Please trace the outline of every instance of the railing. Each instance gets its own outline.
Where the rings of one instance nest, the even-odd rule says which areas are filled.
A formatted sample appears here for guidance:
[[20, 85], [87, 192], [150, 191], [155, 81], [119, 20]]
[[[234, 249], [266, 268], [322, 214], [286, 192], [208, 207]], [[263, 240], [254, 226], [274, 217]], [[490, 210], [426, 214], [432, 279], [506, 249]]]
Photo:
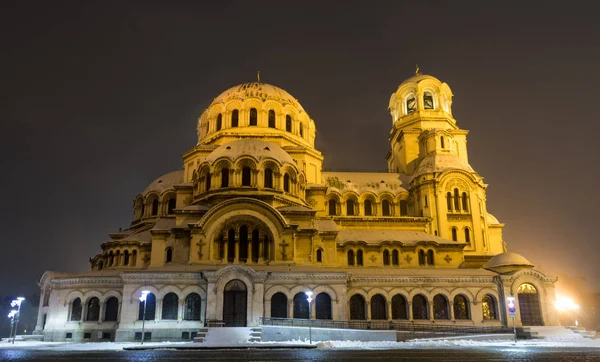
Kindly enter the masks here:
[[[377, 330], [394, 330], [399, 333], [399, 339], [420, 338], [485, 334], [512, 333], [512, 329], [500, 326], [474, 326], [431, 324], [422, 324], [410, 322], [406, 322], [379, 320], [366, 321], [362, 320], [339, 321], [333, 320], [315, 320], [301, 319], [279, 318], [260, 318], [261, 325], [280, 326], [287, 326], [325, 328], [346, 329]], [[400, 334], [405, 334], [405, 338], [401, 338]]]

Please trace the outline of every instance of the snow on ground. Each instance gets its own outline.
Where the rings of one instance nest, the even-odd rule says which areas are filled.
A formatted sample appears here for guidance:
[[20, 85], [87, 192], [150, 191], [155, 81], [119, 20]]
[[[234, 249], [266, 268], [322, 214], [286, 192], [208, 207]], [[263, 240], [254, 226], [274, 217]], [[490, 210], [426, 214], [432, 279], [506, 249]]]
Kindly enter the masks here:
[[[313, 344], [317, 344], [318, 348], [353, 349], [390, 349], [433, 348], [502, 347], [520, 348], [533, 347], [585, 347], [600, 348], [600, 340], [591, 340], [578, 336], [569, 338], [560, 337], [541, 340], [519, 340], [515, 346], [513, 340], [494, 340], [444, 339], [443, 338], [418, 340], [402, 342], [380, 341], [365, 342], [355, 341], [314, 341]], [[14, 345], [5, 342], [0, 344], [0, 349], [27, 349], [69, 351], [116, 351], [121, 350], [125, 347], [135, 347], [140, 346], [140, 342], [98, 342], [76, 343], [58, 342], [18, 341]], [[210, 344], [202, 344], [186, 342], [146, 342], [143, 346], [158, 348], [166, 348], [178, 346], [210, 346]], [[246, 344], [250, 346], [254, 344], [268, 345], [276, 348], [277, 345], [304, 345], [309, 344], [308, 340], [293, 340], [285, 342], [254, 342]]]

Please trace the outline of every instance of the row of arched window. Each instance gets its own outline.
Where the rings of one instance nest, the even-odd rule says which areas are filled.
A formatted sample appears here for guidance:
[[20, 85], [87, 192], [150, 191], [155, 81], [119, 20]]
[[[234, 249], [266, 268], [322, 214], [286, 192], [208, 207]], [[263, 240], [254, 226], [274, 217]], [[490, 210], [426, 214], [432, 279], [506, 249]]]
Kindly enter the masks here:
[[[76, 297], [71, 304], [71, 309], [68, 321], [82, 321], [82, 316], [84, 321], [100, 321], [101, 306], [99, 298], [95, 297], [89, 298], [85, 305], [85, 316], [83, 309], [84, 305], [79, 297]], [[117, 321], [119, 310], [119, 300], [115, 297], [109, 297], [105, 302], [103, 321]]]
[[[398, 250], [394, 249], [390, 252], [388, 249], [384, 249], [382, 257], [384, 266], [400, 266], [400, 254]], [[348, 266], [363, 266], [363, 250], [359, 249], [355, 251], [352, 249], [347, 251], [347, 262]], [[431, 266], [435, 265], [434, 258], [434, 251], [430, 249], [431, 250], [425, 250], [421, 249], [418, 253], [419, 263], [420, 266]], [[317, 252], [317, 261], [319, 261], [319, 256], [318, 252], [320, 249]]]
[[[283, 129], [283, 126], [279, 127], [277, 125], [277, 116], [275, 110], [269, 110], [268, 115], [267, 124], [268, 128], [279, 128]], [[258, 126], [258, 112], [256, 108], [251, 108], [248, 114], [248, 126]], [[292, 116], [288, 114], [285, 117], [285, 132], [295, 133], [294, 126], [294, 122]], [[239, 126], [239, 109], [234, 109], [231, 114], [231, 128], [235, 128]], [[215, 131], [219, 131], [225, 128], [226, 126], [223, 119], [223, 114], [219, 113], [216, 118], [215, 123]], [[300, 121], [298, 124], [297, 133], [300, 137], [304, 137], [305, 130], [303, 125]]]
[[[332, 216], [341, 215], [343, 210], [345, 216], [394, 216], [393, 213], [394, 204], [388, 200], [382, 200], [381, 205], [381, 210], [377, 210], [377, 204], [372, 200], [368, 199], [363, 201], [361, 206], [357, 199], [349, 198], [344, 202], [345, 207], [342, 211], [342, 204], [337, 198], [330, 198], [328, 201], [328, 215]], [[408, 216], [408, 200], [400, 200], [399, 204], [400, 208], [400, 216]]]
[[97, 267], [98, 270], [101, 270], [106, 267], [123, 266], [135, 266], [137, 261], [137, 250], [130, 251], [126, 249], [122, 254], [120, 249], [115, 252], [111, 251], [104, 254], [102, 259], [98, 262]]
[[[265, 168], [263, 172], [263, 179], [262, 186], [265, 188], [274, 189], [278, 188], [288, 193], [296, 193], [296, 182], [288, 172], [283, 173], [282, 185], [277, 187], [276, 182], [274, 181], [279, 181], [272, 168]], [[202, 191], [199, 186], [198, 192], [207, 192], [214, 189], [231, 187], [236, 185], [230, 181], [230, 175], [233, 171], [227, 167], [223, 167], [217, 174], [218, 176], [217, 185], [213, 181], [213, 176], [209, 171], [200, 176], [204, 179]], [[252, 177], [253, 172], [252, 168], [248, 166], [241, 167], [241, 187], [258, 187], [258, 181]]]
[[[455, 296], [451, 305], [446, 297], [442, 294], [435, 295], [433, 299], [433, 315], [430, 315], [429, 303], [424, 295], [418, 294], [413, 297], [412, 302], [412, 320], [447, 320], [451, 319], [458, 320], [466, 320], [471, 319], [470, 303], [467, 297], [461, 294]], [[371, 297], [370, 303], [366, 303], [365, 298], [359, 294], [355, 294], [350, 299], [350, 320], [366, 320], [368, 315], [367, 304], [370, 306], [370, 320], [385, 320], [410, 319], [409, 310], [409, 305], [405, 297], [401, 294], [397, 294], [392, 297], [391, 304], [391, 315], [389, 315], [388, 308], [388, 303], [383, 295], [377, 294]], [[482, 311], [484, 320], [494, 320], [498, 319], [497, 306], [495, 298], [489, 294], [485, 294], [482, 299]]]
[[[464, 240], [464, 242], [469, 243], [471, 242], [471, 231], [469, 227], [465, 227], [463, 230]], [[458, 228], [456, 227], [452, 227], [451, 232], [453, 241], [458, 241]]]
[[246, 225], [241, 225], [237, 232], [232, 228], [227, 231], [220, 234], [217, 241], [218, 259], [225, 260], [229, 263], [236, 263], [240, 262], [245, 263], [256, 263], [269, 261], [273, 254], [272, 250], [273, 246], [272, 240], [267, 233], [263, 232], [258, 228], [254, 228], [250, 233], [250, 228]]
[[[184, 307], [183, 320], [197, 321], [201, 320], [201, 296], [197, 293], [191, 293], [186, 296]], [[176, 293], [170, 292], [164, 296], [162, 301], [161, 320], [177, 320], [179, 313], [179, 298]], [[139, 309], [138, 320], [144, 319], [144, 306], [146, 303], [145, 320], [156, 320], [156, 297], [152, 292], [146, 295], [146, 302], [140, 302]]]
[[453, 192], [447, 192], [446, 196], [447, 200], [447, 206], [448, 212], [469, 212], [469, 207], [468, 196], [466, 192], [460, 192], [456, 187]]
[[153, 195], [148, 197], [144, 200], [140, 198], [136, 203], [135, 212], [135, 220], [145, 217], [150, 217], [166, 215], [174, 215], [174, 211], [176, 207], [176, 199], [174, 195], [170, 196], [164, 203], [164, 208], [162, 211], [160, 206], [161, 204], [157, 196]]
[[[309, 303], [308, 303], [305, 292], [300, 292], [295, 295], [293, 299], [293, 303], [292, 316], [288, 316], [288, 298], [284, 293], [278, 292], [273, 295], [271, 299], [271, 318], [285, 318], [306, 319], [310, 319]], [[332, 320], [332, 301], [330, 295], [327, 293], [323, 292], [318, 294], [317, 294], [314, 300], [315, 305], [316, 319]]]
[[435, 265], [434, 255], [434, 251], [430, 249], [426, 251], [422, 249], [418, 251], [418, 261], [420, 266], [431, 266]]
[[[409, 114], [417, 111], [417, 99], [414, 94], [410, 94], [412, 95], [408, 95], [405, 101], [405, 114]], [[435, 109], [434, 98], [432, 92], [425, 91], [422, 98], [423, 104], [423, 109], [427, 110], [431, 110]]]

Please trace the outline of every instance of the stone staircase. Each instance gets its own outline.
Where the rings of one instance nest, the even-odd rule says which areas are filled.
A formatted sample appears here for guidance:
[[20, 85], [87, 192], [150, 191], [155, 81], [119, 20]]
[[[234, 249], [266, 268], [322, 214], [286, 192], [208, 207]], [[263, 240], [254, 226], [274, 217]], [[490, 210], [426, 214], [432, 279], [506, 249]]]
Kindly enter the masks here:
[[262, 327], [212, 327], [210, 328], [201, 328], [193, 341], [196, 342], [217, 345], [233, 345], [246, 344], [252, 342], [258, 342], [262, 340]]
[[594, 339], [594, 340], [598, 338], [597, 333], [596, 331], [588, 331], [583, 327], [568, 326], [567, 329], [569, 329], [585, 338]]
[[582, 327], [545, 326], [531, 326], [529, 327], [517, 328], [517, 334], [519, 339], [542, 339], [556, 341], [562, 341], [577, 340], [583, 338], [596, 339], [596, 331], [586, 331], [586, 329]]

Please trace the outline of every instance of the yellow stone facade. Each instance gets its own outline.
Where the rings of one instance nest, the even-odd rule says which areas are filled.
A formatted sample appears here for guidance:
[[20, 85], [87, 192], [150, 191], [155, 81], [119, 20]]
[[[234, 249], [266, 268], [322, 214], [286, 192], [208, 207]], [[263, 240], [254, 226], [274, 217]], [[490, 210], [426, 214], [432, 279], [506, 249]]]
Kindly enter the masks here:
[[[537, 289], [539, 311], [528, 310], [523, 320], [550, 325], [557, 323], [552, 306], [555, 278], [534, 269], [524, 258], [508, 253], [501, 233], [504, 225], [488, 212], [484, 179], [468, 164], [467, 131], [460, 128], [452, 113], [452, 92], [449, 86], [432, 76], [417, 74], [403, 82], [389, 99], [389, 110], [392, 118], [387, 159], [389, 172], [322, 172], [323, 154], [314, 147], [317, 126], [297, 100], [282, 88], [259, 82], [246, 83], [230, 88], [215, 98], [197, 121], [198, 143], [183, 155], [183, 168], [159, 177], [135, 198], [131, 228], [110, 235], [110, 240], [102, 244], [102, 252], [90, 259], [92, 272], [73, 275], [47, 272], [39, 283], [47, 301], [40, 308], [40, 317], [51, 323], [37, 327], [57, 340], [65, 333], [84, 333], [85, 327], [76, 328], [71, 322], [74, 298], [80, 298], [83, 306], [95, 290], [100, 296], [110, 293], [120, 294], [120, 319], [113, 324], [102, 321], [103, 329], [115, 331], [118, 340], [133, 339], [133, 331], [139, 327], [137, 293], [146, 287], [156, 295], [157, 311], [168, 293], [176, 293], [179, 303], [178, 325], [162, 320], [158, 311], [154, 328], [175, 337], [181, 330], [192, 330], [208, 320], [227, 320], [227, 283], [237, 279], [247, 286], [244, 325], [255, 325], [274, 314], [293, 317], [296, 313], [295, 296], [305, 289], [327, 294], [308, 313], [315, 318], [346, 320], [405, 319], [414, 323], [455, 323], [471, 325], [507, 325], [505, 296], [519, 294], [515, 281], [531, 283]], [[203, 300], [200, 320], [187, 321], [181, 309], [186, 309], [186, 291], [194, 289]], [[466, 302], [467, 318], [452, 308], [462, 297]], [[286, 306], [275, 307], [272, 298], [278, 293], [286, 296]], [[446, 314], [438, 308], [439, 295], [446, 299]], [[427, 302], [425, 307], [414, 309], [421, 297]], [[493, 303], [494, 318], [489, 318], [488, 303]], [[404, 298], [400, 308], [396, 296]]]

